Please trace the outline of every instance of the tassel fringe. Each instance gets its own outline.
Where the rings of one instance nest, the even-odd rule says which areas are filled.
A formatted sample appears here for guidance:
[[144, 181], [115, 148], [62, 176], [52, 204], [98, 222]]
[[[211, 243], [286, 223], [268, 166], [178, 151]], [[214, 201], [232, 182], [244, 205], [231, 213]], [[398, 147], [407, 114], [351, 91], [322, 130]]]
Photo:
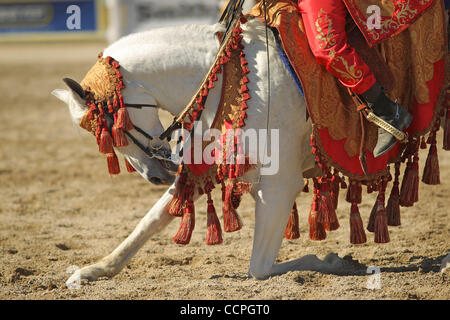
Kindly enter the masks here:
[[123, 129], [117, 127], [119, 126], [115, 125], [112, 128], [112, 133], [114, 144], [115, 147], [119, 147], [128, 146], [128, 142], [124, 132]]
[[439, 163], [436, 144], [436, 140], [437, 139], [433, 138], [429, 151], [422, 177], [422, 182], [429, 185], [436, 185], [440, 184], [440, 174]]
[[314, 195], [313, 201], [310, 212], [308, 220], [309, 226], [309, 238], [312, 240], [324, 240], [326, 237], [326, 233], [324, 225], [320, 222], [319, 211], [319, 202], [316, 195]]
[[177, 233], [173, 238], [174, 243], [185, 245], [189, 243], [195, 226], [195, 212], [194, 205], [192, 201], [188, 201], [188, 204], [186, 205], [180, 227]]
[[390, 241], [388, 229], [386, 212], [385, 212], [384, 208], [381, 210], [377, 211], [377, 212], [375, 220], [375, 237], [374, 242], [377, 243], [387, 243]]
[[117, 113], [117, 124], [116, 122], [117, 127], [126, 131], [132, 130], [134, 127], [132, 123], [128, 112], [125, 107], [120, 107]]
[[400, 192], [400, 206], [409, 207], [414, 205], [414, 203], [418, 201], [418, 191], [419, 183], [418, 168], [418, 164], [419, 158], [416, 151], [413, 161], [408, 160], [407, 167], [404, 175]]
[[223, 243], [222, 235], [222, 231], [219, 219], [216, 213], [216, 211], [212, 200], [210, 194], [208, 194], [207, 207], [207, 228], [206, 239], [205, 241], [207, 245], [214, 245]]
[[229, 179], [227, 185], [225, 189], [225, 193], [223, 205], [223, 209], [224, 231], [227, 232], [233, 232], [242, 229], [242, 222], [239, 216], [235, 210], [239, 204], [233, 196], [233, 190], [235, 187], [235, 183], [234, 179]]
[[107, 160], [108, 170], [111, 175], [115, 175], [120, 173], [120, 168], [118, 159], [115, 153], [111, 153], [107, 154]]
[[297, 207], [296, 203], [295, 201], [293, 207], [291, 210], [287, 226], [285, 230], [284, 237], [284, 238], [292, 240], [294, 239], [298, 239], [300, 236], [299, 223], [299, 219]]
[[356, 202], [355, 202], [351, 204], [350, 223], [350, 243], [355, 244], [362, 244], [366, 242], [367, 240], [363, 225], [363, 224], [359, 211], [358, 206]]
[[99, 152], [103, 153], [104, 154], [110, 154], [114, 152], [113, 145], [113, 141], [109, 132], [106, 128], [103, 128], [101, 132], [99, 146]]

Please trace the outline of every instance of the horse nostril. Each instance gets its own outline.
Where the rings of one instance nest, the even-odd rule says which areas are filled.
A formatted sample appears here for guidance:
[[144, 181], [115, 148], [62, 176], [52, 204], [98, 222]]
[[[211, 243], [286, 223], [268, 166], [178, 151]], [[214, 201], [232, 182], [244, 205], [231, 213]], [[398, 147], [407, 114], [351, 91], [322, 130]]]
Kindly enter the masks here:
[[160, 178], [156, 177], [152, 177], [148, 180], [152, 183], [156, 185], [158, 185], [162, 184], [162, 182]]

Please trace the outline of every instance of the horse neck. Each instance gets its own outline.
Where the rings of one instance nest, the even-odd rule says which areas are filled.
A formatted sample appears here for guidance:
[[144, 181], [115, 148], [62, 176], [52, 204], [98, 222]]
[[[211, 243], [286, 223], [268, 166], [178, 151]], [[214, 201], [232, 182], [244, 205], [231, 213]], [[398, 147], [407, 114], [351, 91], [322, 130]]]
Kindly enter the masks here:
[[159, 106], [173, 114], [179, 114], [195, 93], [204, 77], [213, 63], [219, 45], [215, 33], [218, 28], [217, 24], [210, 26], [188, 26], [167, 28], [131, 35], [117, 42], [105, 50], [104, 55], [111, 56], [121, 64], [121, 69], [128, 91], [125, 95], [125, 100], [128, 96], [132, 99], [136, 99], [131, 95], [141, 96], [144, 101], [146, 96], [155, 99]]

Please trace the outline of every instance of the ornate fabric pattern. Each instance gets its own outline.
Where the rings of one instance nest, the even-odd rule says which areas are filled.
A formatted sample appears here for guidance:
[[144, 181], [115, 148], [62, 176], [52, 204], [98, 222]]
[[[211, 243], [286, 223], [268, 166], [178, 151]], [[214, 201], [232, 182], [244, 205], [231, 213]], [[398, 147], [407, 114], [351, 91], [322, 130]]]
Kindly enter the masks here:
[[[213, 72], [202, 91], [202, 99], [198, 99], [197, 103], [203, 105], [209, 89], [213, 88], [219, 72], [223, 74], [222, 93], [217, 112], [210, 128], [220, 129], [222, 133], [220, 144], [221, 148], [213, 151], [218, 162], [210, 165], [204, 163], [198, 164], [181, 164], [177, 175], [179, 179], [177, 183], [173, 198], [169, 205], [169, 214], [182, 217], [181, 225], [177, 233], [173, 238], [174, 242], [181, 244], [188, 244], [195, 224], [195, 220], [193, 197], [195, 193], [208, 195], [208, 229], [205, 242], [210, 245], [222, 243], [222, 230], [212, 200], [211, 193], [217, 183], [222, 186], [223, 213], [224, 232], [238, 231], [243, 226], [236, 210], [239, 206], [242, 194], [251, 190], [251, 184], [241, 180], [242, 175], [252, 168], [243, 152], [238, 131], [245, 125], [247, 102], [251, 97], [247, 85], [249, 81], [246, 75], [250, 72], [248, 68], [242, 43], [242, 30], [239, 25], [232, 31], [232, 36], [224, 51], [213, 67]], [[194, 121], [198, 120], [194, 113], [198, 110], [193, 107], [183, 124], [185, 128], [191, 129]], [[230, 128], [235, 130], [231, 136], [227, 135]], [[241, 22], [246, 20], [241, 17]], [[203, 147], [207, 146], [205, 141]]]
[[[119, 63], [110, 57], [103, 58], [102, 53], [99, 53], [97, 62], [88, 72], [80, 84], [84, 90], [86, 98], [86, 104], [89, 109], [82, 119], [79, 125], [96, 136], [99, 152], [106, 154], [107, 158], [108, 169], [110, 174], [120, 174], [120, 168], [114, 148], [128, 145], [128, 141], [124, 132], [133, 129], [133, 125], [126, 109], [121, 92], [125, 87], [122, 75], [119, 71], [120, 67]], [[107, 122], [107, 117], [111, 118], [113, 123], [112, 128], [108, 129]], [[125, 163], [128, 171], [133, 172], [133, 168], [125, 159]]]
[[[373, 46], [390, 37], [397, 35], [408, 28], [434, 3], [440, 2], [436, 0], [394, 0], [390, 1], [378, 0], [343, 0], [354, 20], [364, 35], [369, 45]], [[380, 28], [371, 28], [367, 23], [371, 15], [368, 13], [368, 7], [374, 5], [380, 8], [381, 15]]]
[[[400, 151], [398, 145], [390, 152], [376, 159], [370, 154], [376, 144], [378, 128], [370, 123], [366, 123], [366, 146], [369, 175], [365, 176], [362, 171], [358, 157], [361, 140], [361, 124], [359, 115], [346, 89], [329, 73], [317, 63], [309, 48], [304, 26], [294, 4], [288, 0], [266, 1], [270, 25], [276, 28], [279, 32], [284, 49], [302, 84], [309, 113], [313, 123], [313, 132], [318, 150], [327, 166], [336, 168], [341, 172], [353, 179], [369, 181], [384, 175], [388, 162], [396, 158]], [[396, 100], [416, 115], [409, 131], [410, 136], [417, 137], [429, 132], [440, 110], [442, 103], [438, 103], [438, 99], [442, 98], [442, 86], [444, 82], [445, 51], [446, 46], [443, 13], [440, 2], [435, 1], [423, 15], [408, 29], [394, 37], [386, 40], [379, 47], [381, 55], [394, 78], [395, 86], [389, 95], [391, 99]], [[326, 27], [321, 24], [319, 43], [325, 45], [329, 43], [329, 34]], [[254, 7], [250, 14], [261, 19], [263, 10], [261, 4]], [[343, 71], [358, 76], [358, 72], [343, 63]], [[326, 12], [321, 12], [319, 18], [321, 22], [327, 21]], [[435, 30], [432, 36], [425, 30]]]

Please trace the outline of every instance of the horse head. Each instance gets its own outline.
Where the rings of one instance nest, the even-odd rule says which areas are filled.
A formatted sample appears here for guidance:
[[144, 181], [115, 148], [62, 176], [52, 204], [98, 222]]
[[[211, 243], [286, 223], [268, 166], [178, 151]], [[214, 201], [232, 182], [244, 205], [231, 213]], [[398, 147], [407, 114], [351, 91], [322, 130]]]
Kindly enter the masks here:
[[[156, 185], [173, 183], [177, 166], [169, 160], [171, 152], [169, 142], [159, 140], [159, 136], [164, 130], [158, 116], [158, 110], [156, 101], [152, 97], [146, 96], [146, 105], [137, 103], [125, 108], [134, 127], [126, 132], [127, 140], [127, 145], [121, 146], [114, 146], [114, 149], [123, 155], [131, 166], [143, 177], [148, 181]], [[52, 94], [68, 105], [70, 114], [74, 123], [90, 131], [82, 124], [90, 109], [87, 105], [87, 99], [86, 92], [78, 82], [68, 78], [63, 79], [69, 90], [61, 89], [55, 89]], [[108, 129], [111, 133], [111, 126], [110, 119], [107, 121]], [[157, 150], [153, 155], [152, 150]]]

